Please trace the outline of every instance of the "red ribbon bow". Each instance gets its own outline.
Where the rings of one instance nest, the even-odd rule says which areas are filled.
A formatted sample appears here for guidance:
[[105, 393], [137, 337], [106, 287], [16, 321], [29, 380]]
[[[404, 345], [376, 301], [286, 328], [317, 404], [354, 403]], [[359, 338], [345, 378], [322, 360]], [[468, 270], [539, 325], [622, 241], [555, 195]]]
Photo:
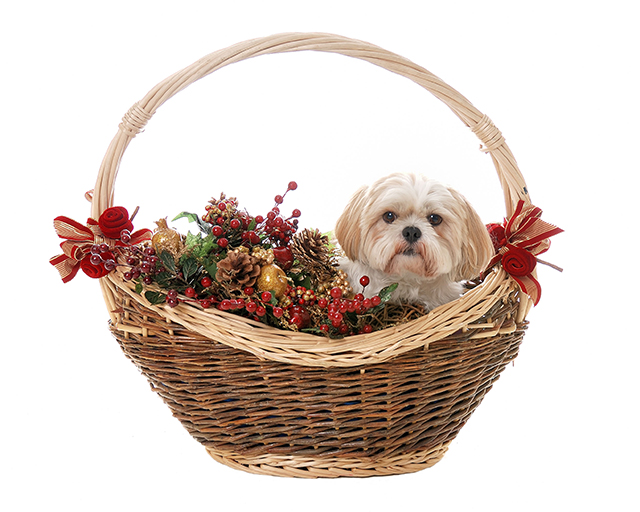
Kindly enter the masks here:
[[536, 256], [547, 251], [550, 246], [550, 237], [563, 232], [563, 230], [541, 219], [542, 210], [532, 205], [525, 205], [524, 201], [520, 200], [512, 216], [502, 224], [491, 224], [487, 226], [496, 250], [496, 254], [489, 264], [489, 268], [501, 261], [503, 267], [519, 285], [523, 292], [530, 296], [536, 306], [539, 302], [541, 294], [541, 286], [532, 273], [538, 261]]
[[[89, 218], [85, 226], [65, 216], [59, 216], [54, 219], [54, 228], [59, 237], [65, 239], [60, 245], [64, 253], [48, 260], [59, 272], [64, 283], [71, 281], [76, 275], [80, 269], [82, 260], [89, 256], [92, 246], [97, 243], [107, 242], [111, 246], [123, 246], [128, 245], [118, 240], [106, 239], [101, 230], [98, 223], [95, 219]], [[134, 245], [150, 239], [152, 232], [147, 229], [142, 229], [131, 234], [131, 239], [128, 244]]]

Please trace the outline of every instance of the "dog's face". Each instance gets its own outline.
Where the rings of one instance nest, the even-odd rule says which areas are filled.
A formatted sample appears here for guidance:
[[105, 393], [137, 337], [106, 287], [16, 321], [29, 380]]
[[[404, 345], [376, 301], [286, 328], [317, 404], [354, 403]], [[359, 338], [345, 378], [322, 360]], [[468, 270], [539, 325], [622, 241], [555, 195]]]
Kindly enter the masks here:
[[432, 279], [442, 275], [449, 275], [452, 281], [475, 278], [485, 268], [493, 254], [493, 247], [486, 229], [480, 218], [462, 195], [436, 181], [412, 174], [393, 174], [379, 180], [369, 187], [363, 187], [356, 193], [337, 222], [335, 235], [349, 260], [359, 261], [370, 267], [388, 274], [402, 275], [408, 272], [426, 279]]

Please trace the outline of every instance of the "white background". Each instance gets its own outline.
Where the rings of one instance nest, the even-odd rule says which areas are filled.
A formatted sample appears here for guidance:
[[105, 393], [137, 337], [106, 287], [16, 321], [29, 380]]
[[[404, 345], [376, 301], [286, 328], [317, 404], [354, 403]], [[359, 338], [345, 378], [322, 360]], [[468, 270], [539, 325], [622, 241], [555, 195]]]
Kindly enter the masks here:
[[[447, 2], [370, 1], [172, 2], [60, 2], [16, 2], [2, 8], [0, 106], [2, 190], [2, 301], [0, 505], [1, 510], [264, 510], [268, 511], [417, 510], [638, 510], [638, 377], [637, 288], [638, 92], [639, 29], [629, 1]], [[93, 187], [99, 165], [124, 112], [162, 79], [210, 52], [244, 40], [286, 31], [324, 31], [372, 42], [423, 65], [466, 96], [501, 129], [526, 178], [534, 203], [544, 210], [543, 218], [564, 228], [545, 258], [566, 269], [562, 274], [545, 267], [538, 269], [543, 293], [515, 366], [508, 368], [437, 466], [415, 474], [386, 478], [306, 481], [249, 475], [215, 463], [185, 431], [110, 337], [98, 284], [81, 275], [65, 286], [47, 260], [60, 252], [51, 219], [61, 214], [84, 222], [90, 211], [83, 193]], [[408, 80], [351, 58], [306, 52], [255, 59], [231, 66], [195, 84], [165, 104], [127, 150], [116, 189], [116, 204], [142, 207], [135, 227], [152, 226], [152, 220], [184, 210], [201, 211], [208, 198], [225, 190], [255, 215], [265, 211], [292, 178], [301, 185], [284, 206], [303, 210], [302, 225], [329, 230], [355, 186], [394, 170], [423, 172], [458, 187], [474, 204], [486, 222], [503, 219], [502, 192], [488, 156], [478, 151], [479, 142], [442, 103]]]

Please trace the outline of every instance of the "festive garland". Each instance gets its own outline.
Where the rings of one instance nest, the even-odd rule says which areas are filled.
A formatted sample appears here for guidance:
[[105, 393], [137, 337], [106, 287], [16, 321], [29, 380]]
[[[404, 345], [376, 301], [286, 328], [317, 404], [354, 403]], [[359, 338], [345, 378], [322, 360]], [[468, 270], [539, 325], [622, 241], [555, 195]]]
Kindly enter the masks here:
[[[299, 209], [294, 209], [289, 217], [283, 216], [280, 209], [287, 192], [296, 190], [297, 184], [291, 181], [284, 194], [275, 196], [275, 206], [264, 216], [253, 216], [239, 208], [238, 199], [221, 194], [219, 199], [210, 199], [203, 215], [183, 211], [172, 220], [185, 218], [198, 226], [198, 233], [183, 235], [168, 227], [166, 219], [160, 219], [154, 232], [147, 229], [133, 231], [133, 218], [123, 206], [107, 208], [97, 221], [90, 218], [85, 226], [66, 217], [54, 218], [54, 227], [61, 238], [63, 254], [49, 260], [59, 271], [64, 282], [70, 282], [80, 269], [91, 278], [100, 278], [116, 271], [153, 305], [164, 304], [173, 309], [183, 303], [194, 304], [204, 309], [215, 308], [259, 321], [275, 327], [337, 337], [370, 332], [411, 320], [426, 313], [421, 306], [390, 304], [389, 299], [397, 285], [391, 285], [369, 299], [363, 296], [370, 279], [363, 275], [359, 281], [360, 290], [354, 290], [346, 275], [336, 264], [341, 251], [330, 242], [328, 235], [316, 230], [305, 229], [298, 231]], [[540, 285], [532, 274], [538, 260], [535, 256], [549, 249], [548, 237], [563, 231], [540, 220], [541, 210], [520, 202], [514, 215], [502, 224], [487, 225], [497, 253], [489, 268], [499, 262], [537, 305], [540, 295]]]

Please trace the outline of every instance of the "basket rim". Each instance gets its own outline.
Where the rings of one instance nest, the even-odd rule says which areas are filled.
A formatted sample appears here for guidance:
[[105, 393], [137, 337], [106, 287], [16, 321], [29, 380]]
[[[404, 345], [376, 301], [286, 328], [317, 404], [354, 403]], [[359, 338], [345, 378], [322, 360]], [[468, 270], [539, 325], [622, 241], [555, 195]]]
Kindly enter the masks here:
[[[430, 344], [441, 340], [461, 330], [468, 330], [468, 325], [476, 323], [476, 338], [486, 338], [515, 331], [525, 318], [522, 312], [507, 325], [495, 325], [491, 319], [478, 323], [497, 302], [505, 300], [511, 293], [522, 295], [515, 282], [501, 267], [497, 265], [487, 276], [483, 282], [456, 300], [443, 305], [420, 317], [402, 324], [369, 333], [354, 335], [339, 339], [334, 339], [309, 333], [284, 330], [213, 308], [207, 310], [189, 303], [182, 303], [175, 308], [164, 305], [152, 305], [143, 295], [136, 293], [135, 288], [116, 274], [112, 274], [102, 279], [115, 295], [119, 290], [146, 309], [173, 323], [181, 325], [189, 330], [238, 350], [250, 353], [261, 359], [305, 366], [322, 367], [351, 367], [384, 362], [418, 348], [428, 349]], [[112, 328], [119, 331], [142, 333], [142, 329], [128, 325], [116, 314], [116, 320], [112, 322]], [[118, 307], [115, 303], [111, 312], [117, 312]]]

